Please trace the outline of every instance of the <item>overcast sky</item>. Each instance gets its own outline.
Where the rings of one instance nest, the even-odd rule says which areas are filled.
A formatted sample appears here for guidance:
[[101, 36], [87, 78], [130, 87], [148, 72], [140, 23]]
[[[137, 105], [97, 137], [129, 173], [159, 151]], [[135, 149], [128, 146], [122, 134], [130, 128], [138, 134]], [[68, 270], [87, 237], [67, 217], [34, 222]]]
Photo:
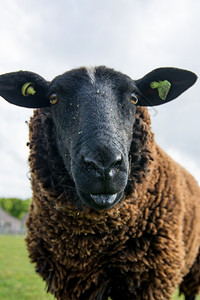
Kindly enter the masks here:
[[[0, 74], [20, 70], [28, 70], [38, 73], [46, 79], [51, 80], [57, 75], [77, 66], [88, 65], [107, 65], [123, 72], [135, 79], [140, 78], [155, 68], [169, 66], [191, 70], [198, 75], [200, 74], [200, 17], [200, 0], [170, 0], [166, 1], [152, 0], [52, 0], [0, 0]], [[172, 156], [193, 174], [200, 184], [200, 87], [199, 82], [173, 102], [151, 110], [152, 120], [152, 127], [158, 143]], [[17, 197], [26, 198], [31, 196], [30, 184], [28, 179], [29, 171], [27, 162], [28, 152], [26, 145], [28, 138], [28, 129], [25, 123], [32, 113], [32, 109], [26, 109], [13, 106], [0, 98], [0, 197]]]

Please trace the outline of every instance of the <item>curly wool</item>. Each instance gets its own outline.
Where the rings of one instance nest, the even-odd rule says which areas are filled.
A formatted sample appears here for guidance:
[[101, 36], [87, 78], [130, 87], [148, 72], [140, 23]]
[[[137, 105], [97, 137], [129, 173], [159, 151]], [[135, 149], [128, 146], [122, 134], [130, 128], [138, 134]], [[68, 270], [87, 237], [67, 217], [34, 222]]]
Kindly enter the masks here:
[[200, 282], [200, 274], [194, 271], [200, 267], [198, 256], [200, 241], [200, 190], [193, 178], [182, 168], [168, 157], [156, 144], [150, 128], [150, 119], [146, 108], [138, 108], [133, 133], [133, 139], [130, 152], [130, 174], [124, 197], [121, 202], [111, 209], [103, 211], [96, 211], [82, 206], [78, 198], [74, 184], [65, 168], [56, 146], [55, 131], [49, 108], [36, 110], [30, 124], [30, 155], [29, 159], [32, 177], [33, 199], [27, 223], [28, 233], [26, 240], [31, 261], [36, 263], [36, 269], [46, 282], [48, 291], [52, 293], [58, 300], [95, 299], [99, 300], [116, 299], [160, 300], [169, 299], [177, 286], [181, 283], [181, 291], [188, 295], [197, 293]]

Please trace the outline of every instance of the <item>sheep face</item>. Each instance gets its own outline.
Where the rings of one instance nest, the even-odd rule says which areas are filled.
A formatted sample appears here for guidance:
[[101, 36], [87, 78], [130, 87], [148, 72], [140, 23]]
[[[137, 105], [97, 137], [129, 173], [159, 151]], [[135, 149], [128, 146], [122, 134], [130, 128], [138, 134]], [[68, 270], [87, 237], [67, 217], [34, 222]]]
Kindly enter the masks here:
[[153, 106], [162, 104], [173, 100], [195, 83], [197, 76], [189, 71], [173, 68], [160, 68], [152, 71], [139, 80], [135, 81], [123, 74], [104, 67], [97, 67], [92, 69], [82, 68], [73, 70], [57, 77], [50, 83], [37, 74], [27, 71], [22, 71], [0, 75], [0, 95], [13, 104], [24, 107], [35, 108], [50, 107], [55, 125], [55, 135], [57, 146], [65, 166], [75, 183], [80, 200], [88, 206], [95, 209], [104, 209], [112, 207], [122, 199], [125, 188], [127, 184], [129, 168], [129, 152], [132, 140], [132, 134], [135, 117], [136, 105], [143, 106]]
[[95, 209], [103, 209], [111, 207], [121, 200], [127, 183], [129, 166], [129, 152], [132, 139], [132, 130], [135, 117], [136, 106], [131, 103], [131, 95], [133, 92], [137, 93], [137, 89], [133, 81], [128, 77], [119, 73], [101, 68], [90, 70], [84, 68], [69, 72], [56, 78], [52, 83], [49, 90], [49, 96], [55, 99], [56, 104], [52, 105], [52, 112], [56, 130], [56, 136], [58, 148], [61, 156], [68, 171], [71, 175], [75, 183], [78, 194], [83, 203]]

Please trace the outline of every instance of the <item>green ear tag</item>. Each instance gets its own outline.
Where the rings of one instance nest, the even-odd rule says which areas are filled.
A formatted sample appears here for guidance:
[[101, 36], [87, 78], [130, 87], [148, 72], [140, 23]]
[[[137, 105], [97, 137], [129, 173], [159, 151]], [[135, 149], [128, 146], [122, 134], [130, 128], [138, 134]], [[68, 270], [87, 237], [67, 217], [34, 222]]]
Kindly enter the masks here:
[[158, 91], [159, 96], [162, 100], [166, 100], [166, 99], [171, 87], [171, 83], [169, 81], [165, 80], [163, 81], [156, 82], [156, 81], [150, 83], [150, 87], [153, 89], [157, 89]]
[[25, 83], [22, 87], [21, 91], [23, 96], [35, 95], [36, 92], [34, 88], [34, 84], [32, 82], [29, 82]]

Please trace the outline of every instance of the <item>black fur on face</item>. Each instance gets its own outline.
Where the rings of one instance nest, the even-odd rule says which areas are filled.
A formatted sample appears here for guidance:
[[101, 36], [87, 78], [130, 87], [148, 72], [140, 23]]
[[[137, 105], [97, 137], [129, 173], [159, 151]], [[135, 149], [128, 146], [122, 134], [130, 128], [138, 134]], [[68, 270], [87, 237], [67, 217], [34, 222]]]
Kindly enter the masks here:
[[129, 154], [132, 138], [136, 107], [131, 103], [130, 99], [132, 91], [137, 93], [137, 89], [133, 81], [127, 76], [112, 70], [103, 67], [99, 67], [95, 69], [90, 69], [82, 68], [70, 71], [62, 75], [55, 78], [51, 83], [49, 96], [55, 93], [59, 101], [51, 106], [54, 123], [56, 128], [56, 136], [58, 148], [65, 165], [75, 184], [79, 197], [83, 203], [92, 208], [99, 209], [103, 209], [111, 207], [118, 203], [122, 197], [127, 184], [129, 167]]

